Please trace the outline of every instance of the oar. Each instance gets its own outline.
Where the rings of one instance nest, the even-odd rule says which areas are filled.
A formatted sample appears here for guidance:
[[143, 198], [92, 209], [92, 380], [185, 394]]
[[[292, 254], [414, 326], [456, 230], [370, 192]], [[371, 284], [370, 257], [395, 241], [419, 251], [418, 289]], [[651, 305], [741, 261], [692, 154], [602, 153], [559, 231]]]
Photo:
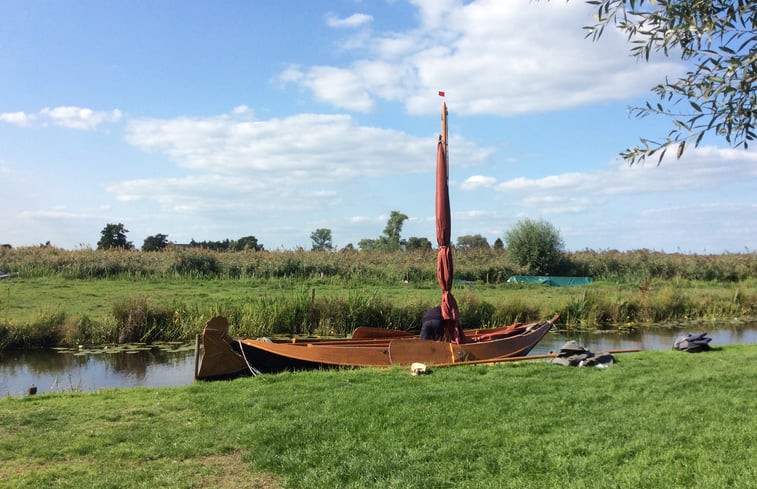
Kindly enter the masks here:
[[[550, 354], [529, 355], [523, 356], [501, 357], [486, 359], [476, 360], [454, 363], [433, 364], [433, 367], [442, 367], [477, 364], [484, 364], [532, 360], [541, 359], [554, 358], [559, 355], [555, 353], [548, 353]], [[610, 350], [599, 352], [602, 353], [616, 354], [623, 353], [627, 353], [640, 352], [640, 349], [619, 349], [617, 350]]]

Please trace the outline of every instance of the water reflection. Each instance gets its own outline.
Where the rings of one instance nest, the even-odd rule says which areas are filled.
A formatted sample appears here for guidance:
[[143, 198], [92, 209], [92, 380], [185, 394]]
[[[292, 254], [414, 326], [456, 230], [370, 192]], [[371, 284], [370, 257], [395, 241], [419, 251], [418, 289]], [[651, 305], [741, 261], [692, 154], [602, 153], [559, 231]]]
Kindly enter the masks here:
[[[30, 386], [36, 385], [39, 393], [74, 391], [87, 391], [113, 387], [147, 386], [152, 387], [185, 385], [193, 382], [194, 352], [192, 348], [175, 351], [156, 348], [137, 350], [114, 350], [106, 353], [88, 354], [81, 352], [60, 353], [52, 351], [8, 352], [0, 355], [0, 395], [20, 396], [25, 394]], [[731, 344], [757, 344], [757, 321], [728, 328], [713, 329], [706, 325], [690, 326], [686, 329], [674, 328], [656, 328], [633, 332], [610, 332], [600, 333], [578, 332], [551, 332], [537, 345], [531, 354], [556, 353], [567, 340], [575, 340], [588, 349], [594, 351], [627, 349], [660, 350], [671, 349], [676, 338], [682, 334], [707, 331], [712, 340], [711, 345], [715, 347]]]
[[24, 394], [31, 385], [37, 385], [38, 393], [92, 390], [109, 387], [160, 386], [183, 385], [193, 382], [194, 354], [192, 350], [170, 351], [154, 348], [142, 351], [115, 351], [111, 353], [89, 354], [49, 351], [19, 351], [7, 352], [0, 356], [0, 395], [10, 395], [15, 396]]
[[687, 333], [707, 332], [712, 339], [711, 346], [716, 347], [729, 344], [757, 344], [757, 323], [753, 322], [729, 328], [712, 329], [706, 325], [697, 325], [686, 328], [652, 328], [641, 331], [623, 332], [552, 332], [535, 347], [531, 354], [539, 354], [559, 351], [561, 347], [566, 341], [574, 340], [589, 350], [596, 351], [626, 349], [657, 350], [671, 349], [676, 338]]

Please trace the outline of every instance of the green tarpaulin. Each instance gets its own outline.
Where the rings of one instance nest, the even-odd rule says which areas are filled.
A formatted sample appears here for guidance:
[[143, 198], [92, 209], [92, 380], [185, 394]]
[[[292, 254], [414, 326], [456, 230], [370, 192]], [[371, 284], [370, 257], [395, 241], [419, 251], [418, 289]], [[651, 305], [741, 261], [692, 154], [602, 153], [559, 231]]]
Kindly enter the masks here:
[[555, 276], [511, 276], [507, 282], [512, 283], [542, 284], [552, 286], [562, 286], [585, 285], [590, 283], [594, 280], [590, 277], [577, 277]]

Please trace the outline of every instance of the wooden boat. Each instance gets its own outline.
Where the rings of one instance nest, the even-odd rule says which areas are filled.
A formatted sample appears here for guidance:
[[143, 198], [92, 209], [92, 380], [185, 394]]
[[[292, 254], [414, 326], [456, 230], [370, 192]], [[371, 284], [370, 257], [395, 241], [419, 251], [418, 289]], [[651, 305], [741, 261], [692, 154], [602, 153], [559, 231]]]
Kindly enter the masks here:
[[285, 371], [343, 367], [385, 367], [393, 365], [408, 366], [414, 363], [422, 363], [431, 366], [459, 365], [500, 361], [509, 357], [523, 357], [547, 334], [558, 318], [556, 314], [552, 319], [533, 323], [517, 323], [506, 327], [463, 331], [466, 339], [464, 343], [424, 340], [409, 332], [376, 328], [358, 328], [350, 339], [304, 339], [272, 340], [268, 338], [248, 339], [233, 338], [228, 334], [229, 324], [225, 317], [213, 317], [206, 325], [202, 336], [204, 352], [196, 377], [207, 380]]
[[461, 326], [458, 306], [452, 293], [453, 275], [452, 249], [450, 239], [450, 209], [448, 183], [447, 130], [447, 107], [442, 103], [442, 129], [437, 146], [436, 171], [436, 231], [438, 247], [437, 266], [437, 278], [442, 292], [440, 309], [447, 341], [423, 340], [406, 332], [373, 328], [358, 328], [350, 339], [330, 340], [297, 340], [275, 341], [268, 339], [233, 339], [228, 332], [228, 321], [221, 317], [210, 319], [203, 332], [204, 355], [195, 376], [199, 379], [222, 378], [245, 374], [331, 367], [380, 367], [420, 363], [440, 366], [501, 360], [505, 358], [526, 355], [546, 334], [558, 318], [529, 324], [515, 324], [500, 328], [464, 331]]

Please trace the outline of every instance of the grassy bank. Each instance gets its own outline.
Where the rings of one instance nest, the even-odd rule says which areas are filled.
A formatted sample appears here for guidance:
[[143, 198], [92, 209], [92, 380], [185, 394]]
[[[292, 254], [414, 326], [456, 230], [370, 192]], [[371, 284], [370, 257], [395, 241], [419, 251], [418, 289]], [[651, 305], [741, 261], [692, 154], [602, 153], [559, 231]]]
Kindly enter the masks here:
[[[439, 288], [435, 282], [402, 282], [389, 286], [370, 286], [352, 282], [340, 284], [318, 279], [230, 279], [222, 280], [154, 279], [132, 280], [123, 279], [89, 280], [43, 277], [39, 278], [13, 278], [0, 286], [0, 349], [8, 348], [110, 343], [188, 340], [201, 330], [205, 322], [214, 315], [226, 315], [233, 326], [232, 333], [239, 336], [262, 336], [300, 334], [347, 335], [356, 327], [365, 325], [411, 330], [418, 329], [423, 310], [439, 302]], [[506, 284], [457, 283], [454, 289], [460, 308], [463, 325], [470, 328], [503, 325], [518, 321], [539, 320], [559, 312], [561, 327], [593, 329], [638, 327], [645, 324], [701, 320], [748, 318], [757, 316], [757, 281], [722, 283], [655, 280], [643, 286], [598, 282], [587, 286], [555, 288]]]
[[[228, 316], [238, 336], [289, 334], [346, 335], [356, 327], [365, 325], [415, 330], [423, 311], [439, 301], [434, 252], [381, 253], [375, 252], [324, 253], [301, 251], [254, 252], [217, 252], [199, 249], [160, 252], [68, 250], [46, 247], [0, 249], [0, 269], [14, 274], [0, 283], [0, 349], [138, 341], [191, 339], [212, 315]], [[589, 275], [597, 281], [590, 286], [558, 288], [506, 284], [508, 276], [525, 273], [498, 250], [455, 250], [455, 290], [465, 328], [485, 327], [541, 319], [559, 312], [563, 328], [633, 327], [653, 323], [718, 319], [751, 318], [757, 317], [757, 253], [710, 255], [663, 254], [644, 250], [624, 253], [586, 251], [566, 254], [560, 273], [567, 275]]]
[[201, 383], [179, 388], [113, 390], [0, 400], [0, 488], [52, 487], [291, 488], [480, 488], [607, 487], [630, 488], [686, 487], [709, 488], [750, 487], [757, 478], [757, 469], [751, 461], [757, 459], [757, 421], [753, 405], [757, 390], [757, 346], [732, 346], [702, 354], [651, 352], [622, 355], [617, 365], [605, 370], [565, 368], [540, 362], [437, 369], [429, 376], [413, 377], [400, 370], [363, 370], [272, 375], [227, 382]]

